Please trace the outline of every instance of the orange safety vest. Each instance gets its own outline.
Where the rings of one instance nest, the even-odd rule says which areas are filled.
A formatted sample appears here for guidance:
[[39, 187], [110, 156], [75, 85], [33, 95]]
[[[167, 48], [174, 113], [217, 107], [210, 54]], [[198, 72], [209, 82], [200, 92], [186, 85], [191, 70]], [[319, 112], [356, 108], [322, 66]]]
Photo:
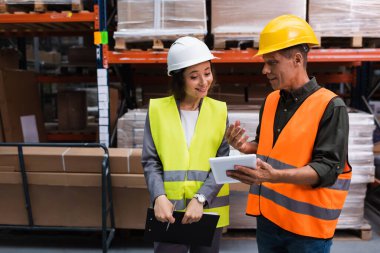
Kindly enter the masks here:
[[[299, 235], [317, 238], [332, 238], [349, 188], [352, 174], [350, 165], [347, 160], [343, 173], [339, 175], [335, 184], [329, 187], [314, 188], [310, 186], [285, 183], [263, 183], [259, 185], [252, 185], [248, 197], [246, 213], [253, 216], [262, 215], [285, 230]], [[337, 95], [325, 88], [321, 88], [309, 96], [302, 104], [283, 129], [273, 147], [273, 138], [274, 120], [280, 95], [279, 91], [274, 91], [267, 97], [262, 117], [257, 156], [268, 163], [276, 169], [297, 168], [305, 166], [311, 161], [314, 144], [318, 131], [320, 121], [328, 104]]]

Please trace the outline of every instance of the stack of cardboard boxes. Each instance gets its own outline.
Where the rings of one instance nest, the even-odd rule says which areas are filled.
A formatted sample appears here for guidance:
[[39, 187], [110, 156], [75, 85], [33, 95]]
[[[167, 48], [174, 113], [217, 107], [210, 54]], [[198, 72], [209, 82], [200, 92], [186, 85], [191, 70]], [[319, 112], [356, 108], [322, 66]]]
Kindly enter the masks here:
[[[95, 148], [34, 147], [24, 147], [23, 150], [31, 200], [31, 206], [35, 225], [46, 226], [72, 226], [97, 227], [101, 226], [101, 177], [103, 150]], [[131, 149], [115, 149], [109, 148], [109, 156], [116, 227], [140, 229], [144, 228], [146, 210], [149, 205], [149, 196], [146, 186], [141, 165], [141, 150]], [[0, 224], [19, 225], [27, 225], [28, 223], [17, 150], [17, 147], [0, 147], [0, 199], [1, 203], [0, 210]]]

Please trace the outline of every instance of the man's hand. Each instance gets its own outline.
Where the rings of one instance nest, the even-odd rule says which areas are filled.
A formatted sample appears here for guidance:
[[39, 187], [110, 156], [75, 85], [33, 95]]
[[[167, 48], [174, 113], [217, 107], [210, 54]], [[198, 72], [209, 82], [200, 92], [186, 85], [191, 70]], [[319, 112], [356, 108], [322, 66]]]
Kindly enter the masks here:
[[244, 153], [248, 149], [247, 145], [248, 145], [247, 141], [249, 137], [248, 135], [244, 135], [245, 131], [245, 129], [240, 126], [240, 121], [238, 120], [233, 124], [231, 124], [228, 128], [226, 132], [226, 138], [228, 143], [234, 148]]
[[256, 165], [256, 169], [243, 166], [236, 165], [234, 170], [230, 170], [226, 172], [227, 176], [238, 180], [246, 184], [259, 184], [263, 182], [278, 182], [279, 175], [279, 171], [273, 168], [270, 164], [266, 163], [260, 159], [258, 158], [257, 157]]
[[175, 222], [175, 218], [172, 215], [174, 205], [173, 207], [173, 205], [168, 199], [166, 195], [159, 195], [155, 200], [154, 211], [156, 219], [162, 222], [168, 222], [173, 223]]
[[186, 211], [182, 220], [182, 224], [190, 224], [194, 222], [198, 222], [201, 218], [203, 214], [203, 205], [200, 203], [199, 203], [197, 199], [193, 198], [189, 203], [186, 209]]

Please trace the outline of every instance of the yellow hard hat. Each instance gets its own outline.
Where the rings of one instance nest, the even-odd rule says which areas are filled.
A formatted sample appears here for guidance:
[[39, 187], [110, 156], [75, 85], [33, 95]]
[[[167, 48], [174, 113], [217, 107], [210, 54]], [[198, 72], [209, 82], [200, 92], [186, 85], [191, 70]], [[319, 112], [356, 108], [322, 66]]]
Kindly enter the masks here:
[[293, 46], [300, 44], [307, 44], [311, 46], [319, 45], [318, 41], [311, 26], [307, 22], [301, 18], [294, 15], [282, 15], [271, 20], [264, 28], [260, 34], [259, 49], [257, 55], [261, 55], [273, 52]]

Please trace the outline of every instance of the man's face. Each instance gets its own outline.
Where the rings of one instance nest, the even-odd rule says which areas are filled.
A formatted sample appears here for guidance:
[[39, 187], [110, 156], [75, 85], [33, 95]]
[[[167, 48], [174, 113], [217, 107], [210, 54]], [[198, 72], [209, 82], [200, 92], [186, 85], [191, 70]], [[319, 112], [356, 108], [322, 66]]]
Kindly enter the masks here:
[[297, 74], [296, 68], [293, 57], [287, 58], [281, 54], [277, 52], [271, 52], [273, 53], [264, 54], [263, 56], [264, 62], [264, 66], [262, 70], [262, 74], [266, 75], [271, 85], [274, 90], [284, 89], [287, 90], [291, 90], [294, 84], [295, 78]]

